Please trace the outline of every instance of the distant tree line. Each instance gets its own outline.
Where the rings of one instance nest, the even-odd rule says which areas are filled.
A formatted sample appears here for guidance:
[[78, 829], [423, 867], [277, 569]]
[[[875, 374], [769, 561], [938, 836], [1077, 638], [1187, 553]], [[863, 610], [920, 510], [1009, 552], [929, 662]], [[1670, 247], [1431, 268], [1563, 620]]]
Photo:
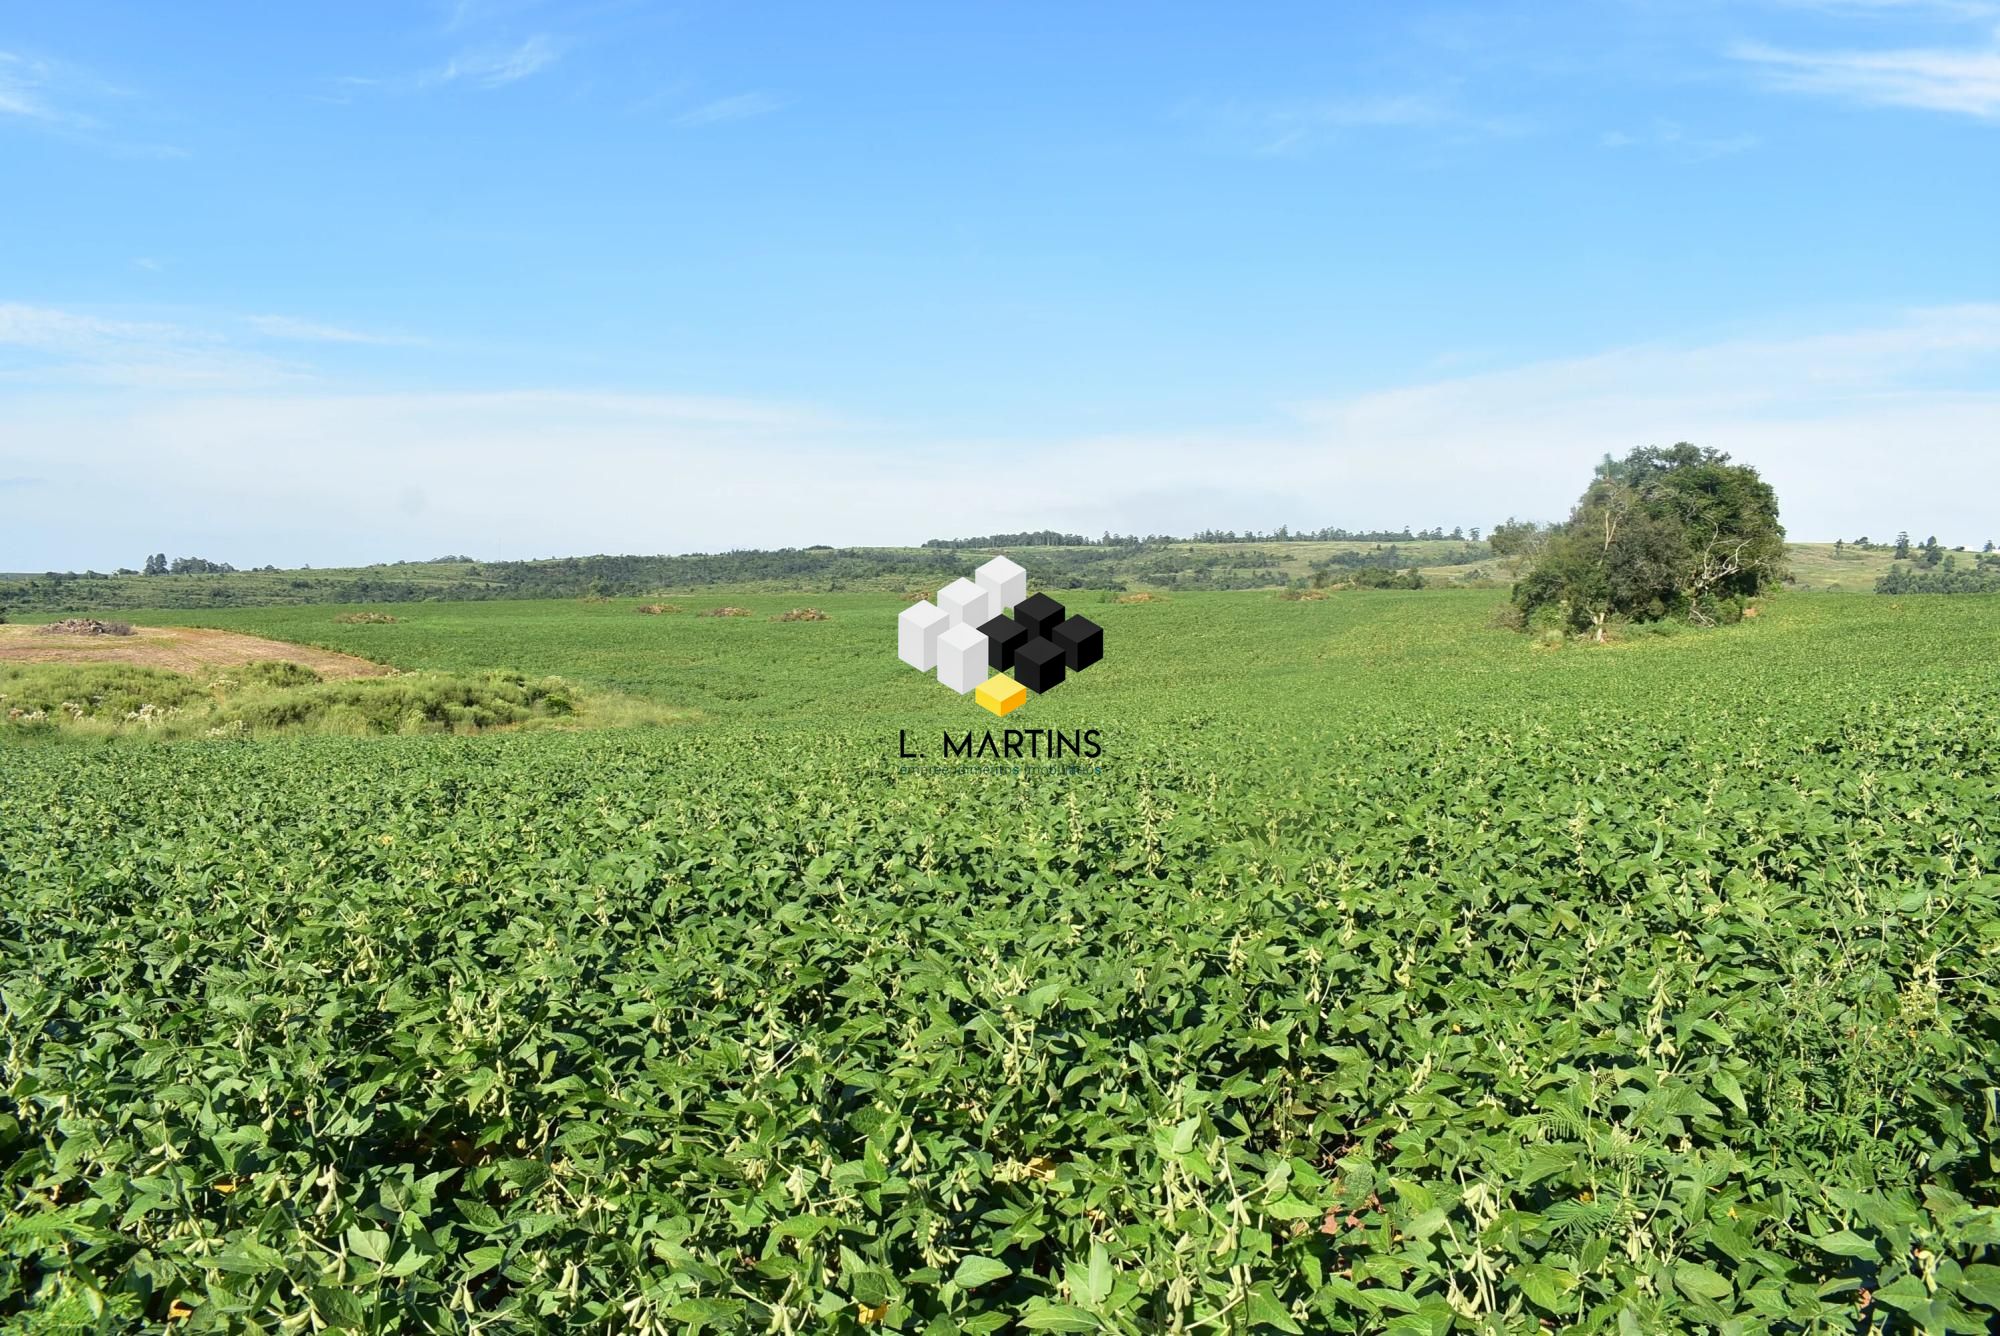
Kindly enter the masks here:
[[[1392, 544], [1372, 550], [1358, 550], [1335, 552], [1311, 563], [1310, 569], [1316, 573], [1368, 569], [1402, 570], [1415, 567], [1415, 559]], [[1484, 561], [1495, 553], [1490, 547], [1467, 545], [1426, 557], [1424, 564], [1436, 566], [1463, 565]]]
[[[1917, 565], [1926, 569], [1935, 569], [1946, 559], [1947, 553], [1934, 535], [1929, 536], [1920, 544], [1913, 546], [1907, 531], [1898, 533], [1892, 554], [1893, 558], [1898, 561], [1913, 560]], [[1956, 550], [1963, 551], [1962, 547]]]
[[922, 545], [928, 549], [986, 549], [1020, 547], [1103, 547], [1136, 548], [1178, 544], [1227, 544], [1304, 542], [1351, 542], [1480, 541], [1481, 529], [1451, 528], [1352, 531], [1336, 527], [1294, 530], [1285, 525], [1271, 531], [1202, 529], [1187, 537], [1163, 534], [1120, 534], [1107, 531], [1097, 538], [1050, 530], [994, 534], [962, 538], [932, 538]]
[[1427, 583], [1420, 571], [1412, 567], [1402, 569], [1379, 566], [1361, 566], [1347, 572], [1344, 580], [1334, 580], [1329, 572], [1322, 572], [1314, 576], [1314, 587], [1324, 588], [1334, 584], [1344, 583], [1356, 589], [1382, 589], [1417, 590], [1427, 588]]
[[170, 562], [164, 553], [149, 555], [145, 560], [141, 574], [146, 576], [165, 575], [208, 575], [234, 573], [237, 568], [226, 562], [216, 562], [200, 557], [177, 557]]
[[1456, 526], [1448, 531], [1439, 526], [1415, 531], [1406, 526], [1399, 530], [1352, 531], [1336, 527], [1293, 531], [1284, 525], [1266, 534], [1251, 530], [1240, 534], [1231, 530], [1203, 530], [1196, 533], [1191, 541], [1216, 543], [1233, 542], [1369, 542], [1382, 543], [1428, 541], [1479, 541], [1481, 530], [1476, 526], [1469, 530]]
[[1898, 564], [1876, 582], [1875, 591], [1881, 594], [1959, 594], [2000, 593], [2000, 557], [1990, 540], [1985, 550], [1975, 555], [1969, 565], [1961, 565], [1955, 552], [1942, 552], [1934, 561], [1917, 563], [1914, 567]]
[[1314, 579], [1325, 582], [1327, 571], [1402, 570], [1415, 564], [1398, 543], [1458, 539], [1460, 546], [1425, 561], [1460, 565], [1492, 556], [1478, 541], [1480, 530], [1292, 530], [1282, 527], [1271, 535], [1207, 529], [1190, 538], [1105, 534], [1095, 539], [1054, 530], [932, 540], [920, 549], [814, 546], [661, 556], [606, 555], [481, 562], [461, 555], [338, 571], [239, 569], [224, 560], [150, 553], [139, 571], [49, 572], [39, 577], [0, 578], [0, 599], [18, 608], [77, 610], [144, 607], [185, 608], [322, 603], [362, 604], [440, 600], [520, 599], [639, 595], [673, 589], [759, 584], [799, 590], [934, 588], [974, 569], [987, 551], [1037, 549], [1031, 563], [1037, 588], [1124, 590], [1130, 582], [1157, 588], [1228, 590], [1282, 587], [1291, 582], [1275, 544], [1302, 541], [1373, 542], [1376, 550], [1336, 553], [1316, 564]]
[[[515, 561], [441, 563], [446, 568], [425, 572], [420, 564], [378, 566], [358, 571], [239, 571], [218, 562], [182, 567], [183, 580], [51, 572], [41, 577], [0, 579], [0, 601], [17, 609], [197, 608], [320, 603], [364, 604], [440, 600], [520, 599], [642, 595], [672, 589], [758, 584], [800, 591], [935, 588], [973, 570], [984, 556], [974, 551], [815, 547], [663, 556], [600, 555]], [[1287, 581], [1276, 553], [1267, 549], [1185, 544], [1134, 548], [1091, 544], [1044, 549], [1030, 561], [1035, 586], [1046, 589], [1126, 589], [1128, 580], [1163, 589], [1245, 589], [1283, 586]], [[151, 564], [173, 574], [178, 564], [161, 557]]]
[[[949, 539], [935, 538], [926, 540], [922, 547], [934, 549], [991, 548], [1112, 545], [1109, 540], [1114, 536], [1107, 533], [1102, 540], [1092, 540], [1080, 534], [1064, 533], [1052, 530], [1042, 530], [986, 535], [977, 537]], [[1138, 545], [1139, 540], [1134, 539], [1117, 545]]]
[[[1899, 531], [1893, 544], [1875, 543], [1865, 536], [1852, 540], [1839, 539], [1834, 545], [1836, 557], [1850, 550], [1862, 552], [1881, 550], [1888, 547], [1893, 559], [1899, 561], [1913, 561], [1926, 568], [1937, 568], [1947, 551], [1933, 534], [1920, 543], [1912, 543], [1909, 531]], [[1989, 538], [1982, 551], [1989, 554], [1995, 552], [1995, 542]], [[1963, 552], [1967, 550], [1963, 544], [1948, 550], [1952, 552]]]

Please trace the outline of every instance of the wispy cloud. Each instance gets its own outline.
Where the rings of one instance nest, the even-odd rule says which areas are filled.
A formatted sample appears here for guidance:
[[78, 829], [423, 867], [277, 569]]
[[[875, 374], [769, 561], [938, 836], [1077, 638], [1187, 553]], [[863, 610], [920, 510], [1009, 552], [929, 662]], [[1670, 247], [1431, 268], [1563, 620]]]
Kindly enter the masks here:
[[1869, 105], [1910, 107], [2000, 122], [2000, 37], [1983, 48], [1913, 48], [1872, 51], [1796, 51], [1758, 44], [1739, 44], [1729, 50], [1730, 57], [1755, 67], [1766, 85], [1780, 90], [1834, 97]]
[[1609, 130], [1599, 136], [1600, 146], [1610, 149], [1643, 148], [1656, 149], [1681, 162], [1697, 163], [1734, 155], [1757, 147], [1763, 141], [1752, 133], [1739, 133], [1719, 135], [1688, 131], [1678, 122], [1657, 117], [1645, 131]]
[[199, 338], [183, 327], [162, 323], [113, 320], [51, 308], [0, 302], [0, 345], [51, 351], [75, 351], [99, 348], [119, 343], [186, 343]]
[[1206, 127], [1215, 138], [1262, 156], [1280, 156], [1300, 153], [1350, 132], [1377, 131], [1424, 131], [1462, 140], [1515, 136], [1529, 131], [1529, 122], [1517, 117], [1479, 115], [1466, 110], [1450, 98], [1426, 92], [1268, 102], [1193, 102], [1183, 105], [1179, 115]]
[[102, 127], [99, 117], [83, 107], [101, 108], [113, 101], [127, 99], [132, 95], [74, 64], [20, 51], [0, 50], [0, 115], [16, 116], [45, 128], [75, 132], [93, 132]]
[[419, 80], [421, 84], [432, 85], [459, 83], [484, 89], [498, 88], [531, 76], [553, 64], [561, 55], [560, 45], [547, 34], [537, 34], [513, 45], [470, 49], [460, 53]]
[[74, 64], [16, 50], [0, 50], [0, 121], [13, 120], [58, 138], [121, 156], [168, 158], [186, 157], [185, 150], [169, 144], [134, 142], [107, 121], [115, 109], [133, 102], [135, 95]]
[[2000, 5], [1991, 0], [1772, 0], [1781, 8], [1813, 11], [1826, 14], [1848, 16], [1864, 15], [1899, 18], [1926, 13], [1953, 19], [1981, 19], [2000, 14]]
[[12, 51], [0, 50], [0, 114], [52, 124], [87, 125], [89, 118], [61, 110], [51, 103], [52, 86], [59, 81], [59, 68], [49, 61]]
[[0, 382], [43, 385], [69, 381], [159, 389], [213, 388], [249, 388], [300, 380], [303, 374], [296, 366], [236, 347], [213, 332], [169, 322], [124, 320], [18, 303], [0, 303]]
[[283, 315], [254, 315], [245, 318], [245, 322], [260, 334], [271, 339], [291, 341], [384, 346], [408, 346], [424, 342], [410, 336], [359, 331], [327, 323]]
[[444, 7], [443, 31], [451, 33], [488, 24], [540, 7], [542, 0], [451, 0]]
[[543, 32], [515, 42], [488, 42], [465, 47], [438, 64], [417, 71], [386, 75], [339, 75], [324, 80], [321, 91], [309, 94], [314, 101], [347, 106], [358, 97], [403, 95], [447, 88], [495, 90], [520, 82], [553, 66], [565, 54], [566, 42]]
[[768, 92], [750, 91], [714, 99], [687, 110], [673, 117], [673, 125], [690, 128], [739, 121], [775, 113], [786, 105], [784, 100]]
[[[492, 552], [715, 550], [744, 545], [914, 541], [936, 535], [919, 516], [952, 513], [966, 532], [1042, 528], [1180, 531], [1218, 522], [1261, 525], [1419, 519], [1488, 524], [1506, 514], [1561, 516], [1603, 452], [1686, 439], [1732, 451], [1773, 481], [1794, 534], [1815, 539], [1921, 523], [1956, 542], [1993, 537], [1990, 501], [2000, 481], [2000, 304], [1921, 310], [1827, 332], [1638, 346], [1402, 385], [1306, 405], [1284, 426], [1259, 430], [1004, 438], [866, 421], [754, 400], [550, 390], [497, 393], [336, 393], [301, 384], [118, 396], [36, 382], [36, 393], [5, 404], [8, 471], [51, 480], [51, 504], [0, 530], [0, 570], [102, 563], [101, 532], [177, 522], [205, 549], [241, 562], [373, 557], [413, 545]], [[1056, 470], [1069, 484], [1061, 501], [1003, 489], [968, 500], [942, 463], [982, 448], [1003, 449], [1026, 472]], [[160, 328], [0, 308], [0, 331], [94, 347], [171, 340]], [[420, 522], [381, 501], [385, 471], [426, 498]], [[270, 450], [275, 440], [328, 465], [304, 475]], [[74, 524], [71, 499], [105, 518], [93, 537]], [[565, 469], [543, 469], [550, 440], [564, 441]]]

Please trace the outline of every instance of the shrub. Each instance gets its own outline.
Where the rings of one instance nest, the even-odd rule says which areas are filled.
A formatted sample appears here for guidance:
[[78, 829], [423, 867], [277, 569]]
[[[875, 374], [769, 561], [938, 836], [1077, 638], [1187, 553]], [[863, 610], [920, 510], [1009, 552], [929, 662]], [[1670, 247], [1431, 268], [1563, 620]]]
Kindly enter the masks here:
[[288, 661], [268, 660], [249, 663], [234, 671], [238, 679], [243, 685], [274, 687], [292, 687], [318, 684], [322, 679], [319, 673], [303, 665]]
[[1560, 635], [1568, 629], [1567, 609], [1560, 606], [1541, 606], [1523, 614], [1523, 629], [1540, 637], [1553, 630]]
[[1400, 570], [1376, 566], [1365, 566], [1354, 569], [1349, 581], [1350, 586], [1355, 589], [1416, 590], [1426, 588], [1426, 581], [1416, 568]]
[[1640, 448], [1618, 462], [1607, 457], [1567, 520], [1546, 537], [1528, 573], [1515, 587], [1515, 601], [1525, 610], [1561, 607], [1571, 630], [1592, 631], [1600, 641], [1613, 620], [1647, 622], [1676, 616], [1707, 626], [1739, 619], [1744, 600], [1776, 582], [1784, 572], [1784, 539], [1774, 492], [1750, 466], [1731, 464], [1728, 454], [1683, 443], [1666, 449]]

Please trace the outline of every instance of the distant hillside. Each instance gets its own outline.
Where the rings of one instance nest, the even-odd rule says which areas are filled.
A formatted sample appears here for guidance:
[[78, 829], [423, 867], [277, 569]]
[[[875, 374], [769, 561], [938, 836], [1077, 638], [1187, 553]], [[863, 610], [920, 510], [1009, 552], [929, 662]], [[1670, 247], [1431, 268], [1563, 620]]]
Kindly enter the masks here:
[[[1362, 568], [1419, 569], [1432, 584], [1509, 583], [1513, 573], [1484, 543], [1447, 538], [1322, 540], [1281, 533], [1249, 539], [1116, 538], [1065, 545], [937, 540], [921, 548], [825, 547], [668, 556], [589, 556], [489, 562], [455, 559], [332, 569], [234, 570], [155, 574], [44, 573], [0, 575], [0, 616], [133, 609], [332, 604], [649, 595], [725, 587], [810, 592], [935, 589], [1004, 549], [1024, 560], [1037, 587], [1167, 591], [1302, 587], [1316, 579], [1335, 580]], [[1794, 589], [1868, 591], [1891, 565], [1888, 549], [1836, 551], [1833, 544], [1792, 544]]]
[[[331, 603], [352, 604], [507, 598], [552, 598], [663, 593], [720, 587], [758, 587], [802, 591], [929, 589], [969, 572], [1002, 547], [940, 545], [917, 548], [810, 548], [667, 556], [591, 556], [491, 562], [444, 560], [351, 568], [152, 574], [57, 573], [0, 575], [0, 609], [86, 611], [128, 608], [184, 608]], [[1484, 545], [1446, 539], [1395, 543], [1302, 541], [1285, 538], [1257, 542], [1150, 539], [1068, 546], [1006, 546], [1029, 564], [1036, 585], [1047, 588], [1246, 589], [1309, 582], [1315, 570], [1332, 565], [1455, 566], [1471, 569], [1491, 555]]]

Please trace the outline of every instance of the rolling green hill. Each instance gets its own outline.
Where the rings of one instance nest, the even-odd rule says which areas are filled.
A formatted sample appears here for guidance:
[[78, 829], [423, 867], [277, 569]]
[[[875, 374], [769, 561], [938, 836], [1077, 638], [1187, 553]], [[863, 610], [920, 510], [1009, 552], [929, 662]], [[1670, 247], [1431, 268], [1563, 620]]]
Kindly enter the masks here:
[[[405, 562], [350, 568], [150, 576], [58, 573], [0, 575], [0, 614], [268, 606], [684, 594], [729, 589], [809, 593], [928, 590], [966, 573], [1002, 548], [811, 548], [679, 556], [596, 556], [501, 562]], [[1404, 542], [1148, 542], [1127, 546], [1005, 548], [1032, 559], [1040, 581], [1051, 588], [1154, 590], [1256, 589], [1308, 584], [1320, 573], [1337, 580], [1353, 561], [1420, 569], [1433, 584], [1479, 585], [1511, 582], [1514, 567], [1482, 545], [1441, 539]], [[1789, 544], [1796, 589], [1866, 592], [1890, 566], [1887, 549], [1835, 554], [1832, 544]]]

